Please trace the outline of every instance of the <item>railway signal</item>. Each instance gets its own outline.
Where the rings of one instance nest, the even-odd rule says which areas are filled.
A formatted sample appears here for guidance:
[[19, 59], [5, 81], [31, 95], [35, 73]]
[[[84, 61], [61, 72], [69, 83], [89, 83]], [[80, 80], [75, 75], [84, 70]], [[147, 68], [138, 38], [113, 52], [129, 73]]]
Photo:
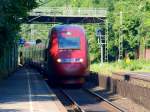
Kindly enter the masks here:
[[24, 38], [20, 38], [18, 41], [18, 44], [23, 46], [25, 43], [26, 42]]

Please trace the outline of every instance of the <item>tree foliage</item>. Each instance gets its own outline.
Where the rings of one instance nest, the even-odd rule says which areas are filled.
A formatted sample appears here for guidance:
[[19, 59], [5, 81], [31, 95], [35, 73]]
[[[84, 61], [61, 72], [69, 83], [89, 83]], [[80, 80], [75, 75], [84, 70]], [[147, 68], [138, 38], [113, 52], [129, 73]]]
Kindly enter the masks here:
[[[118, 53], [119, 39], [120, 35], [124, 36], [123, 37], [123, 44], [124, 56], [126, 52], [127, 52], [132, 55], [133, 59], [135, 56], [135, 52], [140, 46], [139, 47], [141, 40], [145, 39], [143, 40], [144, 44], [149, 42], [150, 34], [149, 36], [150, 22], [149, 18], [150, 16], [150, 1], [148, 0], [140, 1], [142, 0], [125, 0], [127, 1], [119, 0], [109, 0], [107, 1], [111, 4], [108, 5], [109, 12], [108, 16], [109, 26], [109, 51], [110, 59], [113, 58], [117, 58]], [[112, 50], [115, 46], [116, 50]], [[122, 12], [122, 18], [120, 14], [120, 13]], [[122, 20], [122, 25], [121, 23]]]
[[11, 44], [13, 44], [16, 39], [18, 35], [19, 29], [20, 31], [20, 25], [21, 23], [20, 19], [27, 16], [27, 12], [28, 12], [37, 6], [36, 0], [1, 0], [0, 7], [0, 16], [1, 14], [0, 19], [0, 57], [3, 53], [3, 48], [5, 47], [6, 49], [9, 45], [11, 48]]

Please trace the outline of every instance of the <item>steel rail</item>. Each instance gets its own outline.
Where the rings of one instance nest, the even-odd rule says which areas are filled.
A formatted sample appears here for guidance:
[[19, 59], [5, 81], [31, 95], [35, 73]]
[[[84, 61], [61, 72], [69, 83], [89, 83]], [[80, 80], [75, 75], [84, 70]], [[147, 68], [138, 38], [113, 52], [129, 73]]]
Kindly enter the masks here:
[[130, 78], [136, 79], [148, 82], [150, 82], [150, 76], [139, 73], [129, 73]]
[[74, 104], [72, 105], [75, 105], [78, 111], [81, 112], [86, 112], [75, 102], [72, 98], [72, 97], [67, 94], [64, 90], [60, 89], [61, 92]]
[[126, 80], [125, 77], [126, 77], [130, 78], [127, 80], [130, 80], [135, 79], [144, 81], [149, 82], [150, 82], [150, 76], [149, 75], [145, 75], [141, 73], [134, 73], [130, 72], [132, 73], [113, 73], [114, 75], [122, 77]]
[[81, 88], [85, 91], [86, 91], [92, 95], [106, 102], [117, 109], [121, 112], [126, 112], [128, 111], [124, 109], [119, 107], [119, 106], [114, 104], [105, 98], [98, 94], [88, 89], [85, 88]]

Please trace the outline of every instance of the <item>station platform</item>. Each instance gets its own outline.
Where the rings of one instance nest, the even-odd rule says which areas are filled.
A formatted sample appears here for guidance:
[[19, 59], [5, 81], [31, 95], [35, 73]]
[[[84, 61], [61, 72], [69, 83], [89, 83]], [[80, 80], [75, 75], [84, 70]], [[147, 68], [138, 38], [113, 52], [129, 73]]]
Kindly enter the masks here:
[[48, 86], [40, 74], [36, 71], [30, 68], [22, 68], [16, 72], [9, 77], [8, 79], [1, 81], [0, 82], [0, 112], [67, 112], [67, 110], [65, 108], [57, 98], [56, 96]]

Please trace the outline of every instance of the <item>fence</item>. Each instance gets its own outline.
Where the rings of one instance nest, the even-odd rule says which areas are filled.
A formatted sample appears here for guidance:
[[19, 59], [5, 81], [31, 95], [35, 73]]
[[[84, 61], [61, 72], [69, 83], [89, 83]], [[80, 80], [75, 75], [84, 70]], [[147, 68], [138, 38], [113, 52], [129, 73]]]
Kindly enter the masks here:
[[20, 50], [18, 51], [23, 53], [23, 60], [21, 61], [24, 61], [20, 63], [24, 64], [29, 64], [30, 62], [37, 63], [35, 64], [39, 63], [43, 63], [45, 61], [45, 57], [46, 57], [45, 51], [48, 45], [46, 44], [48, 44], [48, 40], [46, 39], [44, 40], [42, 40], [42, 42], [38, 44], [34, 45], [25, 46], [19, 49]]
[[0, 57], [0, 79], [6, 77], [13, 71], [17, 68], [18, 62], [18, 49], [17, 44], [15, 44], [9, 48], [4, 48], [4, 52], [3, 56]]

